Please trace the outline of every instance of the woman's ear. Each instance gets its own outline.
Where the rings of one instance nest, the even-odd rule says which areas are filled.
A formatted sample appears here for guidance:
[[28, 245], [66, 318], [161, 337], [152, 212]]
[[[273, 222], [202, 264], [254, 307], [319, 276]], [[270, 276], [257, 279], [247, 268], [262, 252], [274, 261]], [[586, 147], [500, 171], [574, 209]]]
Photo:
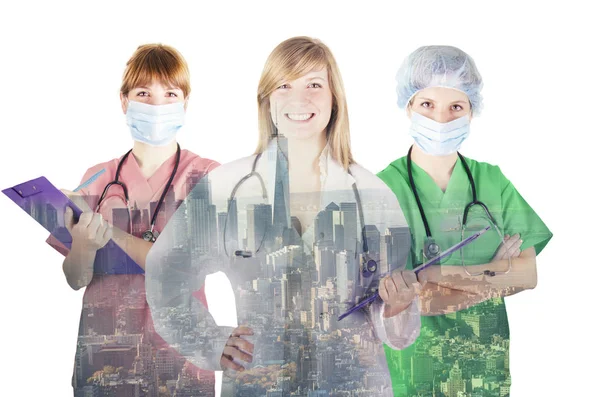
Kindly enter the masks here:
[[189, 95], [185, 98], [184, 103], [184, 110], [187, 111], [187, 108], [189, 99]]
[[123, 114], [126, 114], [128, 106], [128, 100], [127, 96], [123, 95], [122, 91], [120, 94], [121, 107], [122, 107]]

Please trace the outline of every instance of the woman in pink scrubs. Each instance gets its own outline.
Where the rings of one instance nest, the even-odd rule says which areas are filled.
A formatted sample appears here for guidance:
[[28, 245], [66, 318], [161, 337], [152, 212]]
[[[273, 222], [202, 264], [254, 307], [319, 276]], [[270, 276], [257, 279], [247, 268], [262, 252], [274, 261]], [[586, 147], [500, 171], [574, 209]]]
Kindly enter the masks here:
[[[74, 394], [99, 392], [103, 395], [141, 395], [156, 396], [170, 386], [190, 395], [214, 395], [214, 373], [196, 368], [175, 352], [155, 332], [146, 300], [144, 273], [145, 254], [158, 234], [189, 192], [204, 175], [220, 164], [180, 148], [175, 138], [176, 133], [182, 125], [190, 92], [189, 73], [185, 59], [173, 48], [159, 44], [139, 46], [127, 64], [121, 88], [121, 102], [134, 142], [133, 148], [123, 156], [89, 168], [83, 177], [82, 182], [101, 170], [106, 170], [92, 183], [80, 191], [92, 211], [84, 212], [75, 225], [71, 213], [66, 214], [66, 224], [73, 237], [71, 252], [51, 237], [48, 242], [66, 256], [63, 267], [67, 281], [74, 290], [85, 287], [73, 379]], [[99, 269], [95, 253], [112, 238], [142, 267], [134, 274], [124, 274], [121, 270], [111, 271], [109, 262]], [[201, 292], [194, 295], [204, 302], [204, 296]]]

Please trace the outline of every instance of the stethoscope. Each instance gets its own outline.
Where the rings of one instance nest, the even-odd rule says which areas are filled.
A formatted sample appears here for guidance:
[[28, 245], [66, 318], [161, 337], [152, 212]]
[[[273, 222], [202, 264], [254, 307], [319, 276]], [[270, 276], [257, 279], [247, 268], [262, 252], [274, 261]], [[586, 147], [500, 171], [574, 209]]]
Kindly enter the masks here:
[[[412, 161], [411, 159], [412, 145], [408, 152], [407, 159], [407, 167], [410, 186], [417, 203], [426, 234], [426, 239], [423, 250], [424, 255], [427, 260], [432, 259], [441, 253], [440, 247], [433, 238], [431, 232], [420, 198], [417, 191], [412, 172]], [[496, 223], [488, 208], [483, 202], [478, 200], [475, 183], [470, 169], [463, 156], [458, 151], [457, 154], [467, 174], [472, 193], [472, 200], [465, 207], [463, 213], [461, 226], [463, 231], [465, 229], [469, 211], [475, 206], [480, 206], [484, 211], [486, 215], [491, 221], [496, 230], [500, 233]], [[505, 274], [509, 272], [511, 268], [511, 261], [509, 257], [509, 269], [504, 272], [497, 272], [486, 270], [480, 273], [490, 276], [494, 276], [497, 274]], [[480, 274], [470, 274], [464, 265], [463, 259], [463, 268], [468, 275], [473, 276]], [[393, 165], [399, 172], [397, 167]]]
[[[378, 266], [377, 261], [370, 257], [369, 252], [362, 205], [356, 183], [352, 183], [352, 187], [357, 206], [361, 230], [362, 239], [361, 270], [363, 277], [367, 278], [376, 273]], [[228, 201], [227, 215], [225, 219], [223, 231], [223, 245], [225, 254], [229, 257], [227, 250], [226, 235], [227, 225], [233, 203], [235, 199], [236, 193], [243, 183], [247, 181], [254, 176], [260, 181], [262, 193], [262, 197], [265, 201], [268, 200], [267, 191], [264, 181], [260, 174], [256, 170], [257, 162], [263, 153], [259, 153], [255, 158], [250, 173], [241, 178], [239, 182], [233, 188]], [[263, 232], [263, 236], [259, 245], [255, 252], [247, 250], [238, 250], [234, 251], [234, 255], [239, 257], [248, 258], [256, 254], [262, 248], [267, 232], [266, 227]], [[346, 171], [352, 176], [350, 170]], [[277, 139], [276, 133], [273, 138]]]
[[[177, 171], [180, 159], [180, 146], [177, 144], [176, 158], [174, 167], [169, 179], [163, 191], [159, 201], [153, 213], [151, 221], [150, 229], [146, 230], [142, 235], [142, 238], [146, 241], [151, 242], [155, 242], [158, 236], [158, 232], [153, 232], [158, 214]], [[131, 234], [133, 231], [131, 215], [129, 205], [129, 201], [128, 190], [125, 184], [119, 180], [120, 172], [125, 160], [132, 151], [131, 148], [121, 159], [116, 170], [115, 179], [106, 185], [103, 192], [98, 201], [95, 212], [97, 212], [110, 187], [113, 185], [120, 185], [124, 194], [129, 220]]]

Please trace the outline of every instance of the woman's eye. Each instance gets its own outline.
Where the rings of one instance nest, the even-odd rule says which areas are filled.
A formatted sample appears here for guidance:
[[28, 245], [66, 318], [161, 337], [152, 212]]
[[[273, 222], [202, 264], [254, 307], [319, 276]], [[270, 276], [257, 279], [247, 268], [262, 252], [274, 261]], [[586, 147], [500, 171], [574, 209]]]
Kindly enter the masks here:
[[463, 108], [461, 105], [453, 105], [452, 108], [452, 110], [456, 111], [460, 111], [464, 109]]
[[432, 106], [431, 102], [425, 101], [427, 102], [424, 102], [420, 105], [423, 107], [427, 108], [431, 108]]
[[150, 95], [148, 93], [144, 91], [141, 91], [137, 93], [137, 96], [146, 96]]
[[309, 86], [309, 88], [322, 88], [322, 85], [318, 83], [310, 83]]
[[170, 92], [166, 94], [170, 97], [177, 97], [177, 94], [173, 93], [174, 92]]
[[285, 83], [287, 84], [283, 84], [278, 87], [278, 89], [289, 88], [290, 88], [289, 84]]

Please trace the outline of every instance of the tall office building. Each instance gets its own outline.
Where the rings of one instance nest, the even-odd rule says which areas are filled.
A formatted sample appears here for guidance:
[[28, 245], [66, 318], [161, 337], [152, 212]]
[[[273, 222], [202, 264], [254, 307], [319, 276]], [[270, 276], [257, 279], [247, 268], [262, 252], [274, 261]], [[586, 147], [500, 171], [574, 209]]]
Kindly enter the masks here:
[[485, 315], [480, 313], [466, 313], [462, 314], [461, 318], [472, 330], [474, 335], [478, 337], [480, 343], [489, 343], [490, 340], [497, 328], [497, 317], [496, 313], [486, 313]]
[[319, 382], [325, 382], [333, 380], [333, 376], [335, 368], [335, 360], [336, 358], [335, 351], [330, 347], [323, 351], [319, 355], [318, 364]]
[[165, 348], [162, 348], [156, 352], [156, 368], [158, 376], [167, 376], [172, 379], [175, 375], [175, 360], [172, 352]]
[[412, 384], [415, 385], [422, 383], [431, 383], [433, 380], [433, 360], [431, 356], [424, 352], [417, 352], [411, 359], [411, 376]]
[[318, 365], [317, 357], [314, 350], [314, 346], [308, 341], [308, 338], [303, 338], [302, 344], [298, 351], [296, 362], [296, 380], [301, 389], [311, 389], [315, 386], [314, 383], [315, 377], [313, 376], [317, 373]]
[[[220, 254], [224, 254], [224, 235], [225, 229], [224, 231], [225, 224], [227, 217], [227, 212], [219, 212], [217, 215], [217, 237], [218, 253]], [[232, 245], [228, 243], [228, 248]], [[226, 237], [225, 240], [226, 242]]]
[[392, 270], [397, 268], [401, 268], [405, 266], [410, 251], [411, 243], [411, 237], [409, 227], [392, 227], [386, 229], [385, 234], [381, 240], [380, 266], [388, 270]]
[[57, 211], [52, 205], [48, 203], [46, 206], [45, 215], [45, 224], [47, 228], [50, 232], [54, 231], [58, 226], [58, 222]]
[[348, 302], [350, 295], [349, 286], [348, 284], [349, 280], [348, 273], [350, 259], [347, 251], [337, 252], [335, 262], [336, 268], [336, 278], [337, 282], [336, 286], [337, 290], [336, 296], [338, 294], [340, 303]]
[[279, 376], [277, 379], [277, 387], [282, 390], [284, 396], [288, 396], [291, 391], [291, 378], [287, 376]]
[[270, 231], [272, 226], [271, 215], [271, 204], [252, 204], [247, 206], [247, 249], [253, 251], [257, 251], [259, 247], [264, 247], [269, 242], [269, 229]]
[[344, 230], [344, 249], [348, 251], [356, 252], [357, 247], [358, 227], [358, 221], [357, 204], [353, 202], [340, 203], [341, 218], [341, 222]]
[[367, 246], [369, 253], [372, 258], [378, 258], [380, 250], [380, 233], [375, 225], [365, 225], [365, 234], [367, 242]]
[[[173, 223], [173, 233], [169, 233], [170, 242], [171, 246], [176, 247], [189, 247], [188, 243], [189, 241], [188, 227], [187, 216], [188, 218], [187, 209], [187, 205], [185, 200], [178, 200], [173, 206], [178, 208], [177, 211], [172, 213], [169, 219], [169, 223]], [[170, 210], [167, 210], [167, 214], [169, 214]]]
[[231, 251], [235, 251], [239, 246], [238, 227], [238, 218], [237, 201], [234, 197], [234, 199], [228, 199], [227, 202], [228, 215], [226, 221], [227, 222], [226, 227], [225, 234], [226, 232], [225, 240], [227, 244], [228, 251], [231, 247]]
[[204, 183], [207, 183], [209, 178], [204, 178], [205, 174], [205, 173], [195, 169], [191, 170], [193, 171], [188, 172], [186, 179], [186, 196], [190, 196], [188, 195], [193, 191], [196, 186], [202, 179]]
[[[200, 178], [187, 197], [187, 216], [188, 231], [190, 238], [190, 247], [194, 255], [205, 255], [209, 254], [211, 247], [211, 228], [213, 225], [211, 217], [214, 211], [209, 210], [212, 204], [211, 193], [211, 185], [208, 178]], [[192, 185], [192, 180], [197, 177], [198, 172], [194, 171], [188, 179], [188, 190]], [[216, 218], [216, 211], [214, 215]]]
[[288, 142], [286, 137], [280, 134], [276, 137], [277, 145], [270, 146], [267, 153], [267, 157], [269, 164], [269, 180], [274, 181], [274, 198], [272, 211], [272, 223], [273, 227], [272, 232], [272, 237], [282, 236], [283, 231], [291, 227], [290, 220], [289, 182], [288, 161]]
[[283, 274], [281, 281], [281, 308], [284, 315], [288, 312], [301, 309], [302, 288], [302, 276], [300, 272], [292, 272], [294, 273]]
[[134, 202], [134, 206], [132, 210], [130, 211], [131, 217], [131, 221], [133, 229], [132, 234], [135, 235], [141, 235], [142, 233], [146, 231], [146, 229], [142, 223], [142, 211], [138, 208], [137, 203], [138, 202]]
[[112, 220], [113, 226], [117, 227], [121, 230], [129, 233], [131, 232], [130, 227], [130, 218], [129, 220], [130, 214], [128, 208], [112, 208]]
[[218, 252], [219, 243], [218, 245], [217, 221], [217, 217], [216, 206], [212, 204], [208, 206], [209, 222], [209, 251], [212, 255], [216, 255]]
[[151, 221], [150, 216], [148, 209], [142, 209], [141, 212], [141, 226], [144, 231], [149, 230], [150, 228]]
[[327, 279], [335, 277], [335, 252], [331, 246], [324, 244], [317, 244], [314, 249], [315, 255], [315, 260], [317, 275], [317, 280], [319, 284], [324, 285]]
[[336, 251], [340, 251], [344, 250], [344, 229], [343, 225], [339, 224], [335, 224], [337, 225], [334, 225], [334, 244]]
[[454, 365], [450, 372], [450, 376], [446, 383], [447, 395], [449, 397], [459, 397], [460, 393], [466, 393], [466, 382], [462, 378], [462, 372], [457, 361]]
[[320, 241], [334, 241], [334, 214], [336, 214], [336, 218], [338, 218], [338, 223], [340, 217], [339, 215], [340, 209], [338, 205], [332, 202], [328, 204], [324, 210], [319, 212], [315, 220], [315, 242]]

